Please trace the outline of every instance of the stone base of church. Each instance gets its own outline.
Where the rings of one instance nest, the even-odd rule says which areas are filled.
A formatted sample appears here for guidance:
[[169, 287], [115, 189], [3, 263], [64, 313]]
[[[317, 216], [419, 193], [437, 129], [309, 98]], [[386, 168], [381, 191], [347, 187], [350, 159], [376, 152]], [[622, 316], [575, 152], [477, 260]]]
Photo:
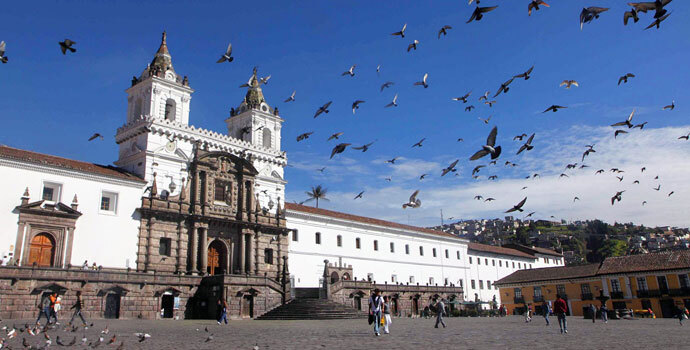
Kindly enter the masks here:
[[44, 293], [57, 292], [62, 298], [62, 309], [57, 316], [62, 320], [71, 317], [70, 307], [75, 303], [77, 291], [81, 291], [84, 304], [82, 313], [87, 319], [110, 318], [131, 319], [135, 318], [150, 319], [178, 318], [183, 319], [195, 318], [216, 319], [218, 311], [217, 307], [219, 298], [225, 297], [229, 307], [228, 314], [229, 318], [245, 318], [256, 317], [277, 306], [283, 302], [282, 286], [276, 281], [265, 277], [230, 275], [204, 277], [188, 275], [145, 273], [122, 270], [103, 270], [97, 271], [77, 269], [37, 268], [25, 267], [0, 267], [0, 319], [29, 319], [37, 317], [41, 298]]
[[329, 285], [329, 299], [365, 312], [368, 310], [368, 299], [374, 289], [380, 289], [383, 296], [388, 296], [391, 298], [390, 305], [392, 314], [399, 317], [415, 317], [420, 316], [426, 306], [428, 306], [434, 298], [444, 298], [450, 311], [458, 306], [454, 302], [463, 300], [463, 289], [459, 287], [429, 286], [402, 284], [376, 284], [366, 281], [342, 280]]

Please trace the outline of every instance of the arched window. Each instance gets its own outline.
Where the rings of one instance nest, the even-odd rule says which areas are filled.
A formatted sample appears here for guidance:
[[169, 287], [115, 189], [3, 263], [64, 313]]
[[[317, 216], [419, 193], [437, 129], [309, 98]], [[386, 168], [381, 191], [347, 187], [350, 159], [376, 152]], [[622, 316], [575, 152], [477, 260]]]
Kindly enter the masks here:
[[272, 143], [271, 132], [268, 128], [264, 127], [263, 129], [262, 142], [263, 147], [270, 148], [272, 147]]
[[165, 107], [165, 112], [164, 117], [166, 120], [175, 121], [176, 113], [176, 104], [174, 100], [170, 98], [166, 100]]

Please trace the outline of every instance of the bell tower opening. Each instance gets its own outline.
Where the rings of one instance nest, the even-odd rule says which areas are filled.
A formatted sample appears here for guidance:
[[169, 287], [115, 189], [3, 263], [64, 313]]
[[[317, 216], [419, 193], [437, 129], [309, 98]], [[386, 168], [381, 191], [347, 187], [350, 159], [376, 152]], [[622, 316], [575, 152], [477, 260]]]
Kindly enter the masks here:
[[176, 120], [176, 103], [174, 99], [170, 98], [168, 98], [165, 103], [165, 111], [164, 116], [165, 120], [174, 121]]

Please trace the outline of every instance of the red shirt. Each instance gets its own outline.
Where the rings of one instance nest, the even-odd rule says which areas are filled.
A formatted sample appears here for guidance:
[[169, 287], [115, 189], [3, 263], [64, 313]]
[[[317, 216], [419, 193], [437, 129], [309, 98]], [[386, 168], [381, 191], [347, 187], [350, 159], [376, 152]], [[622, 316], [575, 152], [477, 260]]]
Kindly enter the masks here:
[[567, 313], [568, 308], [566, 303], [564, 299], [560, 298], [554, 302], [554, 306], [553, 309], [554, 313]]

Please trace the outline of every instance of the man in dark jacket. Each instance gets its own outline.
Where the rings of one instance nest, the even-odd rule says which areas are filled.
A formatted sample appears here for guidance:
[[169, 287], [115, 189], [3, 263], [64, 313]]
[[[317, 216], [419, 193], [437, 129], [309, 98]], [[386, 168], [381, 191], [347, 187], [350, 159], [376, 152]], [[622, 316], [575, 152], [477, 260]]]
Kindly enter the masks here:
[[51, 306], [50, 295], [48, 294], [44, 294], [41, 299], [40, 303], [36, 306], [39, 308], [39, 314], [35, 324], [39, 324], [42, 317], [45, 316], [47, 320], [47, 323], [50, 323], [51, 311]]
[[557, 298], [555, 302], [554, 301], [553, 311], [557, 316], [558, 321], [561, 333], [568, 333], [567, 328], [566, 315], [568, 308], [567, 304], [565, 300], [561, 298], [561, 296], [557, 294]]
[[86, 328], [86, 321], [83, 316], [82, 313], [83, 302], [82, 295], [81, 291], [77, 291], [76, 294], [76, 298], [75, 302], [72, 306], [71, 309], [75, 310], [74, 311], [72, 317], [68, 324], [71, 325], [74, 320], [76, 316], [79, 316], [82, 321], [82, 325]]

